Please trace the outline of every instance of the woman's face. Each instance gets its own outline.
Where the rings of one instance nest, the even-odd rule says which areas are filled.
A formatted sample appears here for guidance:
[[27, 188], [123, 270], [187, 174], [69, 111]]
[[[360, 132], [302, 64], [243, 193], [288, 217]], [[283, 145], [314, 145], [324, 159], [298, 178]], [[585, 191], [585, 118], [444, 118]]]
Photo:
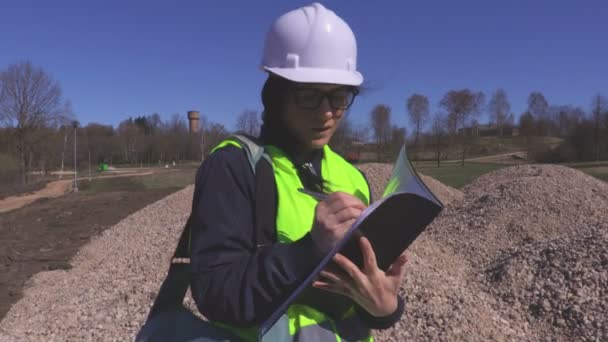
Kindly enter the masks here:
[[287, 92], [287, 100], [285, 118], [285, 123], [292, 134], [294, 134], [301, 147], [308, 151], [321, 148], [328, 143], [338, 127], [343, 117], [347, 107], [350, 105], [354, 96], [353, 90], [342, 85], [326, 84], [296, 83], [294, 87]]

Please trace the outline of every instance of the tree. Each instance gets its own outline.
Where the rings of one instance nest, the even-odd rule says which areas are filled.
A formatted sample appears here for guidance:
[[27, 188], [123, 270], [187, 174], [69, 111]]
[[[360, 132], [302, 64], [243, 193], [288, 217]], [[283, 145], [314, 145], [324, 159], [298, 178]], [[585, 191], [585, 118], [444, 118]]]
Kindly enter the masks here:
[[468, 146], [469, 140], [466, 134], [466, 127], [469, 123], [472, 117], [477, 115], [484, 102], [484, 94], [481, 92], [474, 92], [468, 89], [464, 89], [460, 90], [452, 90], [445, 94], [440, 102], [440, 106], [446, 110], [448, 114], [448, 123], [460, 128], [462, 133], [460, 137], [461, 142], [462, 164], [464, 167], [464, 162], [466, 151]]
[[537, 119], [542, 118], [546, 115], [549, 106], [547, 101], [542, 93], [538, 92], [533, 92], [529, 95], [528, 102], [528, 112], [532, 115]]
[[174, 113], [169, 121], [166, 134], [168, 135], [168, 140], [170, 143], [170, 147], [167, 154], [171, 160], [178, 161], [187, 158], [184, 158], [187, 153], [185, 153], [187, 149], [189, 137], [189, 132], [187, 123], [184, 116], [178, 113]]
[[429, 102], [427, 97], [423, 95], [418, 94], [414, 94], [408, 98], [407, 103], [407, 108], [410, 120], [410, 122], [414, 125], [415, 129], [415, 135], [414, 146], [417, 146], [419, 140], [419, 136], [420, 132], [424, 125], [428, 117], [429, 113]]
[[390, 148], [388, 149], [393, 157], [397, 155], [406, 141], [406, 128], [404, 127], [392, 126], [391, 131]]
[[600, 154], [601, 134], [600, 136], [601, 128], [602, 115], [608, 108], [607, 101], [605, 97], [600, 94], [596, 94], [593, 98], [592, 105], [593, 106], [592, 111], [593, 133], [594, 145], [594, 152], [596, 162], [600, 159]]
[[249, 135], [256, 137], [259, 135], [260, 131], [261, 123], [259, 119], [259, 115], [257, 111], [249, 110], [244, 110], [237, 118], [236, 127], [238, 131], [241, 131]]
[[440, 167], [440, 163], [442, 152], [445, 147], [446, 143], [445, 138], [447, 134], [447, 123], [445, 115], [438, 113], [434, 115], [431, 131], [431, 137], [433, 142], [437, 164], [437, 167]]
[[532, 143], [532, 138], [535, 133], [535, 123], [533, 115], [528, 111], [527, 111], [519, 117], [519, 127], [520, 135], [524, 136], [526, 141], [527, 151], [528, 157], [530, 157], [530, 151]]
[[550, 106], [549, 110], [552, 121], [550, 127], [555, 134], [560, 137], [565, 137], [569, 136], [572, 132], [575, 125], [578, 125], [585, 115], [584, 111], [580, 108], [569, 105], [563, 105], [559, 106]]
[[54, 80], [41, 68], [37, 68], [29, 62], [22, 62], [18, 64], [11, 65], [4, 71], [0, 72], [0, 121], [6, 126], [14, 128], [13, 132], [15, 136], [15, 147], [20, 163], [19, 170], [22, 184], [27, 183], [33, 153], [39, 142], [36, 138], [36, 133], [44, 127], [49, 127], [68, 120], [71, 112], [68, 102], [63, 102], [60, 85]]
[[568, 137], [567, 142], [571, 145], [575, 152], [576, 160], [581, 161], [589, 161], [595, 159], [594, 143], [595, 143], [593, 134], [594, 128], [594, 121], [587, 118], [585, 118], [576, 124], [573, 130]]
[[493, 95], [489, 103], [488, 109], [489, 109], [490, 118], [496, 125], [499, 131], [499, 136], [502, 137], [503, 135], [503, 127], [505, 126], [510, 110], [510, 104], [505, 91], [499, 87]]
[[331, 139], [330, 143], [330, 147], [335, 151], [345, 157], [348, 151], [352, 146], [354, 140], [355, 140], [353, 127], [351, 122], [348, 116], [342, 119], [339, 125]]
[[207, 125], [207, 129], [204, 130], [204, 136], [203, 138], [205, 142], [204, 149], [204, 154], [206, 158], [215, 146], [216, 146], [230, 134], [223, 125], [211, 122]]
[[123, 121], [118, 125], [117, 132], [120, 139], [123, 156], [123, 161], [127, 162], [131, 164], [138, 162], [138, 152], [142, 152], [139, 148], [142, 144], [143, 134], [143, 130], [140, 125], [136, 124], [132, 118]]
[[549, 130], [550, 122], [548, 117], [549, 111], [549, 105], [543, 94], [539, 92], [532, 92], [528, 98], [528, 112], [534, 117], [536, 125], [536, 134], [542, 136], [547, 135]]
[[112, 151], [110, 143], [114, 135], [114, 130], [112, 126], [108, 125], [104, 125], [97, 123], [89, 123], [84, 128], [88, 148], [91, 154], [91, 163], [96, 164], [109, 161], [111, 157]]
[[387, 105], [379, 104], [374, 107], [371, 113], [371, 123], [376, 143], [378, 159], [381, 159], [380, 155], [381, 151], [385, 148], [390, 138], [391, 132], [391, 122], [390, 118], [391, 110]]

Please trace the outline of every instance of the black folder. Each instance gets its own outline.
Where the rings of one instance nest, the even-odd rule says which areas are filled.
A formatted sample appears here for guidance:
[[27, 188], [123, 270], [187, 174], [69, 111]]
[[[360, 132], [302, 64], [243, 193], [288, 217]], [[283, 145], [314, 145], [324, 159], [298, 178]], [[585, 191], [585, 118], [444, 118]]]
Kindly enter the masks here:
[[[331, 311], [350, 304], [347, 298], [309, 287], [321, 271], [329, 265], [334, 255], [340, 253], [348, 258], [361, 268], [363, 263], [358, 237], [362, 235], [368, 238], [374, 250], [379, 268], [386, 270], [396, 259], [440, 213], [443, 208], [443, 204], [428, 188], [420, 178], [412, 166], [407, 156], [404, 144], [394, 164], [392, 174], [381, 199], [366, 208], [344, 237], [320, 263], [281, 306], [275, 310], [261, 326], [259, 338], [263, 340], [271, 339], [272, 331], [272, 327], [292, 303], [306, 301], [303, 297], [313, 298], [320, 294], [325, 298], [317, 303], [326, 305], [327, 310], [321, 311]], [[312, 296], [307, 296], [311, 291], [316, 293]], [[327, 308], [328, 304], [334, 308]]]

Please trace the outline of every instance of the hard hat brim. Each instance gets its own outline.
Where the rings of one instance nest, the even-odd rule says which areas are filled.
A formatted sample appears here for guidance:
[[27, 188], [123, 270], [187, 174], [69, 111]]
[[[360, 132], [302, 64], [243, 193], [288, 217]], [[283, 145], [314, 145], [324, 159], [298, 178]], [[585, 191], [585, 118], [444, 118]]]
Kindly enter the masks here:
[[263, 69], [284, 78], [294, 82], [305, 83], [321, 83], [347, 85], [356, 86], [360, 86], [363, 81], [363, 75], [357, 71], [353, 71], [329, 69], [309, 68], [303, 67], [295, 68], [275, 68], [263, 66]]

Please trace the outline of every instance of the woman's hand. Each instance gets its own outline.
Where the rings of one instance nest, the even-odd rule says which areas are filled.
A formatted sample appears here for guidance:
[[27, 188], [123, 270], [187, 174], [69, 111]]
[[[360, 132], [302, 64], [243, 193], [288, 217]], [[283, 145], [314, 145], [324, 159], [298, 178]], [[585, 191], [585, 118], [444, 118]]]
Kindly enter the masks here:
[[377, 317], [387, 316], [396, 311], [398, 305], [397, 296], [405, 271], [405, 266], [407, 259], [405, 252], [396, 259], [386, 272], [378, 268], [374, 251], [368, 239], [362, 236], [359, 241], [363, 256], [364, 265], [362, 270], [343, 255], [338, 254], [332, 259], [342, 270], [328, 269], [321, 272], [322, 280], [318, 280], [313, 283], [314, 287], [349, 297], [363, 308], [371, 315]]
[[338, 243], [366, 207], [364, 203], [356, 197], [343, 192], [334, 192], [328, 196], [328, 198], [318, 203], [315, 209], [315, 215], [313, 227], [310, 234], [314, 242], [322, 253], [327, 253]]

